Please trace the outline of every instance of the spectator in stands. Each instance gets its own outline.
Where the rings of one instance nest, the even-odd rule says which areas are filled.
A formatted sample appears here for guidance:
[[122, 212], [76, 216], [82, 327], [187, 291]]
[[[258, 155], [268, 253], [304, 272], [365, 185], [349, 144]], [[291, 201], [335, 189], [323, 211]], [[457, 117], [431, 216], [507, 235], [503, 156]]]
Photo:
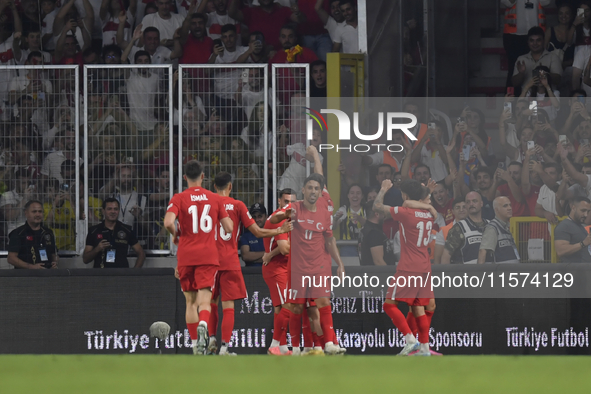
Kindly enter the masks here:
[[142, 201], [146, 198], [140, 195], [137, 190], [142, 189], [135, 186], [137, 177], [135, 173], [135, 168], [126, 163], [116, 168], [115, 175], [105, 186], [99, 193], [99, 197], [105, 201], [110, 197], [117, 199], [121, 207], [118, 218], [122, 223], [132, 228], [140, 218], [142, 214], [142, 210], [141, 206], [146, 204]]
[[[180, 60], [180, 64], [206, 64], [211, 56], [213, 49], [213, 39], [206, 34], [206, 27], [207, 17], [201, 13], [188, 14], [183, 23], [180, 34], [180, 43], [183, 49], [183, 54]], [[195, 70], [191, 70], [191, 76], [204, 78], [205, 75]], [[221, 35], [221, 26], [220, 28], [220, 37]], [[200, 92], [205, 89], [199, 89]], [[201, 2], [206, 4], [206, 1]]]
[[149, 27], [153, 27], [157, 28], [160, 34], [161, 44], [167, 48], [172, 49], [175, 41], [173, 40], [175, 33], [182, 25], [185, 18], [178, 14], [170, 12], [172, 0], [155, 0], [158, 7], [158, 12], [144, 17], [141, 23], [142, 27], [142, 31]]
[[[32, 148], [33, 143], [30, 138], [17, 138], [10, 141], [7, 152], [11, 156], [12, 160], [11, 167], [13, 167], [12, 172], [22, 169], [26, 170], [31, 178], [31, 179], [36, 180], [40, 174], [40, 169], [37, 163], [37, 154], [36, 150]], [[4, 164], [8, 166], [8, 163]]]
[[[362, 157], [362, 163], [365, 165], [376, 166], [382, 164], [388, 164], [397, 172], [401, 172], [403, 177], [408, 176], [408, 172], [410, 169], [410, 163], [412, 156], [412, 149], [408, 143], [404, 134], [401, 130], [396, 129], [392, 131], [392, 138], [391, 143], [405, 146], [404, 150], [397, 152], [391, 152], [385, 149], [381, 151]], [[425, 180], [423, 177], [423, 172], [421, 172], [421, 182], [429, 180], [430, 174], [429, 167], [423, 166], [427, 168], [428, 176]], [[418, 165], [415, 169], [414, 174], [416, 175], [422, 165]], [[408, 168], [403, 169], [405, 160], [408, 162]]]
[[274, 57], [277, 52], [273, 47], [267, 44], [264, 35], [260, 32], [257, 31], [250, 33], [248, 43], [255, 45], [255, 50], [250, 54], [250, 59], [252, 63], [261, 64], [267, 64]]
[[568, 102], [568, 106], [563, 106], [556, 120], [557, 128], [561, 129], [561, 134], [572, 135], [572, 131], [575, 126], [580, 124], [584, 120], [591, 120], [591, 117], [586, 108], [586, 99], [587, 95], [585, 90], [576, 90], [571, 93], [571, 97]]
[[373, 186], [368, 188], [365, 194], [366, 196], [366, 201], [369, 202], [374, 201], [378, 193], [379, 193], [380, 187], [376, 186]]
[[[564, 70], [573, 65], [575, 47], [572, 45], [576, 28], [573, 26], [574, 16], [573, 10], [569, 4], [558, 5], [558, 25], [546, 29], [545, 34], [545, 47], [550, 52], [556, 54], [562, 62], [562, 66]], [[572, 79], [563, 74], [563, 83], [572, 81]]]
[[512, 79], [513, 86], [524, 89], [533, 77], [533, 70], [540, 65], [547, 67], [550, 71], [548, 78], [553, 86], [559, 86], [561, 82], [562, 68], [560, 60], [554, 55], [545, 50], [544, 45], [544, 30], [539, 27], [532, 27], [528, 32], [528, 43], [530, 52], [524, 55], [519, 56], [515, 65], [515, 70]]
[[[262, 258], [265, 252], [265, 250], [262, 238], [257, 238], [246, 228], [239, 241], [239, 246], [241, 257], [247, 267], [253, 267], [262, 266]], [[263, 229], [267, 218], [267, 211], [265, 207], [259, 203], [255, 203], [250, 207], [249, 212], [259, 227]]]
[[549, 224], [558, 224], [556, 205], [556, 191], [561, 183], [560, 179], [561, 169], [557, 163], [546, 163], [542, 164], [537, 161], [532, 167], [533, 171], [537, 171], [542, 178], [542, 171], [546, 176], [541, 179], [545, 180], [539, 192], [535, 207], [535, 215], [541, 218], [545, 218]]
[[591, 4], [587, 1], [584, 0], [579, 3], [578, 7], [584, 10], [583, 15], [577, 15], [573, 23], [574, 37], [574, 55], [572, 79], [572, 89], [579, 89], [581, 86], [581, 77], [591, 55], [591, 33], [589, 33], [591, 26]]
[[454, 218], [453, 222], [446, 225], [439, 230], [436, 235], [434, 251], [434, 264], [441, 264], [441, 260], [444, 248], [449, 231], [456, 223], [468, 217], [468, 213], [465, 201], [463, 197], [458, 197], [453, 200], [453, 212]]
[[131, 37], [132, 30], [134, 25], [134, 17], [136, 13], [138, 0], [128, 0], [124, 1], [118, 0], [102, 0], [99, 13], [100, 18], [102, 22], [102, 45], [104, 46], [117, 44], [117, 31], [121, 28], [124, 40], [129, 41]]
[[150, 250], [164, 250], [169, 248], [169, 235], [163, 225], [163, 221], [166, 210], [167, 203], [170, 198], [170, 184], [171, 174], [169, 166], [161, 166], [155, 171], [153, 185], [148, 192], [148, 201], [146, 211], [144, 215], [147, 219], [148, 225], [149, 239], [148, 244]]
[[514, 69], [517, 59], [528, 52], [528, 32], [535, 26], [540, 28], [542, 32], [542, 40], [544, 36], [544, 31], [546, 24], [546, 19], [543, 7], [550, 5], [551, 0], [532, 0], [525, 3], [515, 0], [501, 0], [502, 4], [506, 7], [504, 28], [503, 43], [508, 59], [508, 67], [507, 86], [513, 86], [518, 87], [519, 84], [511, 83], [514, 75]]
[[512, 215], [512, 209], [510, 200], [506, 197], [498, 197], [493, 201], [493, 205], [495, 212], [495, 218], [487, 224], [482, 234], [482, 239], [478, 255], [478, 264], [491, 263], [520, 263], [520, 257], [512, 234], [510, 231], [510, 226], [509, 222]]
[[399, 172], [395, 172], [392, 177], [393, 187], [393, 188], [398, 189], [402, 181], [402, 174]]
[[17, 269], [34, 269], [57, 268], [58, 260], [55, 238], [51, 230], [43, 225], [43, 207], [41, 202], [37, 200], [32, 199], [27, 201], [24, 207], [24, 214], [26, 218], [26, 222], [21, 226], [17, 228], [9, 234], [10, 238], [8, 249], [7, 261]]
[[[30, 53], [35, 52], [39, 52], [41, 56], [41, 62], [35, 63], [39, 65], [44, 64], [48, 65], [51, 64], [51, 54], [48, 52], [42, 51], [41, 46], [41, 35], [40, 31], [30, 31], [23, 34], [16, 32], [14, 33], [13, 50], [15, 60], [17, 64], [21, 65], [25, 64], [28, 60]], [[23, 43], [26, 45], [26, 49], [22, 49]], [[29, 65], [33, 65], [30, 62]]]
[[238, 7], [238, 0], [230, 0], [228, 13], [231, 18], [248, 26], [250, 31], [260, 31], [271, 45], [277, 50], [281, 49], [279, 38], [280, 29], [289, 22], [300, 23], [305, 21], [305, 17], [295, 5], [292, 9], [274, 3], [274, 0], [260, 0], [260, 6], [246, 7], [241, 10]]
[[42, 38], [41, 36], [42, 47], [46, 50], [51, 52], [55, 50], [55, 42], [53, 32], [53, 24], [59, 10], [56, 6], [57, 0], [43, 0], [40, 2], [41, 8], [41, 20], [42, 18], [41, 30]]
[[482, 217], [488, 220], [492, 220], [494, 217], [494, 210], [490, 201], [495, 198], [498, 185], [497, 180], [491, 173], [492, 170], [486, 167], [478, 167], [474, 172], [476, 191], [481, 195], [483, 203]]
[[264, 110], [264, 96], [265, 98], [263, 71], [261, 68], [250, 68], [248, 71], [248, 82], [244, 83], [242, 80], [239, 84], [236, 94], [236, 102], [242, 106], [244, 112], [247, 116], [249, 122], [253, 116], [257, 115], [259, 120], [264, 118], [264, 114], [260, 114], [261, 109]]
[[[229, 16], [227, 8], [228, 0], [213, 0], [213, 3], [215, 11], [206, 14], [206, 23], [205, 27], [207, 30], [207, 36], [213, 40], [220, 39], [222, 34], [221, 31], [222, 27], [228, 24], [233, 24], [236, 28], [237, 38], [239, 45], [242, 41], [241, 38], [241, 24], [233, 18]], [[206, 12], [206, 7], [209, 1], [201, 1], [196, 11], [198, 13], [202, 13]]]
[[[40, 19], [39, 4], [37, 0], [21, 0], [20, 5], [22, 10], [21, 14], [22, 18], [22, 25], [24, 31], [39, 31], [41, 27], [40, 24]], [[15, 1], [10, 1], [12, 2], [7, 2], [11, 7], [15, 7]]]
[[388, 164], [383, 163], [378, 166], [376, 175], [375, 180], [376, 178], [376, 186], [377, 186], [381, 188], [382, 181], [388, 179], [392, 180], [393, 176], [392, 171], [392, 167]]
[[341, 12], [340, 7], [340, 0], [329, 0], [330, 12], [330, 16], [324, 7], [326, 0], [316, 0], [315, 9], [326, 30], [327, 30], [332, 41], [334, 47], [334, 40], [337, 35], [339, 30], [346, 22]]
[[[313, 137], [308, 148], [306, 146], [303, 142], [300, 142], [289, 145], [286, 148], [287, 155], [291, 158], [288, 166], [283, 173], [278, 181], [278, 185], [279, 189], [290, 188], [294, 190], [301, 190], [304, 185], [303, 183], [306, 178], [306, 160], [310, 161], [311, 169], [314, 169], [315, 165], [314, 157], [317, 153], [319, 161], [322, 164], [324, 160], [322, 155], [318, 155], [317, 151], [321, 143], [322, 143], [320, 131], [317, 127], [313, 127]], [[286, 135], [285, 126], [282, 125], [280, 129], [280, 135]], [[315, 154], [309, 150], [311, 145], [317, 149]]]
[[[53, 30], [54, 38], [56, 43], [54, 57], [54, 63], [59, 64], [82, 64], [76, 57], [76, 46], [79, 45], [79, 52], [81, 53], [91, 46], [91, 35], [94, 24], [94, 9], [88, 0], [82, 0], [85, 17], [81, 17], [75, 0], [67, 0], [62, 7], [56, 16], [53, 25]], [[71, 40], [66, 38], [72, 36]]]
[[[497, 169], [495, 176], [500, 184], [503, 181], [507, 183], [499, 185], [496, 192], [496, 197], [505, 196], [510, 200], [513, 211], [513, 216], [519, 217], [522, 216], [530, 216], [530, 213], [528, 205], [528, 200], [533, 198], [534, 193], [536, 199], [539, 192], [539, 187], [531, 187], [529, 192], [526, 196], [522, 187], [522, 173], [523, 165], [518, 162], [513, 162], [508, 166], [507, 170]], [[535, 204], [531, 206], [535, 208]]]
[[55, 147], [56, 150], [48, 155], [45, 159], [40, 173], [45, 177], [51, 179], [56, 179], [61, 183], [64, 181], [61, 173], [61, 164], [66, 160], [71, 160], [75, 161], [77, 160], [75, 148], [76, 148], [76, 136], [74, 130], [70, 129], [67, 129], [57, 134], [57, 141]]
[[[35, 103], [39, 106], [44, 106], [47, 102], [51, 101], [49, 96], [53, 93], [52, 85], [45, 75], [42, 69], [34, 69], [30, 70], [25, 70], [21, 71], [20, 76], [12, 78], [7, 89], [10, 93], [10, 103], [14, 105], [24, 96], [30, 95], [34, 97]], [[29, 53], [25, 64], [30, 66], [43, 65], [43, 58], [41, 52], [35, 51]]]
[[591, 209], [591, 201], [585, 197], [575, 197], [573, 200], [572, 209], [567, 219], [560, 222], [556, 227], [554, 231], [554, 246], [560, 262], [569, 263], [576, 263], [591, 262], [591, 236], [584, 225]]
[[395, 264], [393, 252], [390, 248], [385, 235], [382, 229], [382, 223], [383, 219], [382, 215], [373, 210], [373, 201], [368, 201], [364, 206], [364, 210], [367, 216], [366, 222], [359, 235], [358, 246], [360, 265], [365, 266], [374, 265], [378, 266], [393, 265]]
[[[255, 203], [255, 193], [260, 189], [262, 181], [262, 177], [255, 163], [256, 160], [246, 146], [241, 138], [232, 138], [229, 150], [226, 146], [226, 151], [230, 150], [230, 161], [231, 173], [234, 180], [233, 185], [235, 189], [236, 199], [243, 201], [246, 205], [251, 205]], [[221, 148], [218, 156], [222, 155]]]
[[53, 231], [55, 238], [55, 243], [58, 250], [67, 250], [71, 251], [76, 250], [76, 214], [75, 191], [70, 189], [70, 184], [66, 183], [59, 184], [58, 180], [49, 180], [44, 183], [44, 191], [45, 201], [43, 204], [44, 215], [43, 220], [45, 225]]
[[366, 215], [363, 206], [364, 195], [361, 186], [357, 184], [354, 184], [349, 186], [347, 194], [348, 203], [340, 207], [334, 216], [335, 220], [335, 224], [341, 226], [341, 239], [346, 240], [358, 240], [362, 228], [365, 224], [366, 220]]
[[[137, 69], [132, 69], [127, 80], [127, 95], [130, 108], [130, 117], [135, 123], [138, 131], [149, 130], [153, 128], [157, 121], [153, 109], [157, 107], [156, 101], [157, 97], [160, 92], [160, 80], [159, 75], [148, 68], [139, 68]], [[134, 57], [134, 64], [142, 65], [151, 64], [151, 57], [147, 51], [137, 51]], [[126, 62], [130, 47], [128, 46], [122, 56], [122, 61]]]
[[533, 71], [534, 77], [529, 80], [525, 85], [520, 97], [533, 97], [537, 99], [538, 111], [544, 110], [547, 114], [551, 122], [556, 118], [558, 110], [560, 109], [560, 103], [558, 99], [560, 96], [560, 92], [552, 87], [548, 78], [550, 71], [548, 67], [544, 66], [537, 66]]
[[[418, 181], [425, 185], [429, 182], [427, 181], [432, 178], [431, 175], [430, 168], [424, 164], [420, 163], [420, 164], [416, 166], [414, 171], [413, 174], [413, 179]], [[402, 172], [401, 170], [401, 174], [405, 174]], [[404, 176], [402, 178], [404, 181]]]
[[310, 85], [310, 97], [320, 97], [322, 98], [327, 97], [327, 76], [326, 61], [318, 60], [310, 63], [310, 70], [312, 82]]
[[413, 149], [411, 157], [411, 163], [416, 164], [420, 162], [428, 166], [432, 175], [432, 179], [436, 182], [438, 182], [445, 179], [448, 174], [447, 169], [448, 161], [446, 151], [446, 147], [443, 143], [442, 125], [436, 122], [431, 124], [436, 127], [429, 129], [426, 136], [420, 139]]
[[[267, 122], [265, 126], [265, 106], [263, 101], [262, 101], [255, 104], [251, 111], [250, 119], [246, 127], [242, 131], [241, 136], [240, 136], [247, 146], [250, 151], [260, 158], [264, 158], [265, 148], [265, 138], [264, 131], [266, 127], [271, 124], [271, 109], [267, 109]], [[272, 149], [273, 137], [272, 133], [267, 133], [267, 151], [271, 153]]]
[[129, 268], [129, 263], [127, 256], [130, 245], [137, 255], [137, 259], [134, 268], [141, 268], [145, 260], [145, 254], [141, 246], [136, 237], [129, 227], [117, 219], [121, 209], [120, 202], [114, 198], [109, 198], [103, 201], [103, 211], [104, 221], [97, 225], [90, 227], [86, 239], [86, 245], [83, 254], [83, 262], [87, 264], [94, 261], [94, 268]]
[[[234, 99], [236, 92], [241, 81], [242, 69], [227, 68], [214, 70], [214, 82], [215, 102], [217, 107], [222, 108], [221, 115], [225, 119], [233, 121], [233, 127], [241, 123], [244, 117], [243, 112], [237, 105]], [[232, 24], [227, 24], [222, 29], [222, 40], [223, 45], [218, 45], [214, 46], [214, 51], [209, 60], [209, 64], [225, 64], [236, 63], [240, 64], [250, 61], [250, 55], [254, 47], [254, 43], [249, 47], [237, 46], [236, 41], [236, 27]]]
[[444, 181], [439, 181], [435, 187], [432, 194], [432, 204], [440, 215], [444, 220], [446, 225], [454, 221], [453, 210], [453, 199], [450, 198], [449, 190], [446, 187]]
[[358, 22], [358, 14], [356, 2], [355, 0], [341, 0], [339, 5], [341, 13], [345, 19], [345, 23], [337, 28], [335, 35], [333, 38], [333, 47], [332, 51], [335, 52], [352, 53], [359, 53]]
[[38, 193], [35, 182], [31, 179], [28, 170], [21, 169], [12, 175], [11, 180], [12, 188], [4, 193], [0, 198], [0, 207], [2, 210], [2, 217], [4, 221], [5, 230], [4, 234], [8, 234], [13, 230], [22, 225], [25, 221], [24, 211], [23, 210], [25, 205], [29, 200], [36, 199]]
[[[302, 39], [302, 45], [307, 48], [311, 49], [319, 59], [326, 62], [326, 56], [332, 49], [332, 42], [330, 36], [324, 27], [325, 21], [324, 23], [315, 10], [317, 0], [299, 0], [296, 4], [305, 19], [305, 23], [298, 25], [298, 34]], [[325, 0], [319, 7], [324, 9], [325, 14], [329, 10], [328, 5], [329, 0]]]
[[[14, 31], [9, 30], [11, 26], [7, 23], [7, 17], [3, 18], [0, 18], [0, 53], [6, 53], [8, 56], [0, 56], [0, 66], [12, 65], [16, 64], [14, 56], [11, 56], [13, 47], [14, 35], [16, 33], [22, 33], [22, 26], [19, 14], [14, 2], [10, 3], [5, 1], [5, 2], [0, 3], [0, 14], [4, 12], [7, 7], [10, 7], [13, 19], [13, 27]], [[3, 69], [5, 70], [0, 70], [0, 104], [8, 99], [8, 84], [11, 79], [16, 76], [15, 70]]]
[[[441, 255], [441, 264], [476, 264], [479, 254], [479, 248], [484, 230], [489, 221], [483, 217], [482, 213], [483, 203], [483, 199], [479, 192], [471, 192], [466, 195], [465, 199], [467, 211], [467, 216], [461, 210], [461, 206], [458, 207], [459, 216], [445, 237], [443, 233], [447, 226], [443, 228], [442, 236], [436, 241], [436, 245], [441, 242], [441, 238], [445, 238], [444, 249]], [[437, 245], [435, 255], [437, 257]]]

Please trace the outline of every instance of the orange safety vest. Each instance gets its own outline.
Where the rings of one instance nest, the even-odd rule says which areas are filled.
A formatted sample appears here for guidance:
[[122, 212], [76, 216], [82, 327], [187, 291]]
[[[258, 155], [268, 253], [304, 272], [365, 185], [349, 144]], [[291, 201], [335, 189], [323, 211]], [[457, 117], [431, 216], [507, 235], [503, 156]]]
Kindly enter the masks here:
[[[517, 31], [517, 3], [510, 7], [505, 10], [505, 21], [503, 33], [506, 34], [515, 34]], [[539, 2], [538, 5], [538, 24], [545, 32], [546, 26], [546, 17], [543, 8]]]
[[443, 227], [441, 230], [444, 237], [444, 240], [448, 239], [447, 238], [448, 233], [455, 223], [455, 221], [454, 221]]
[[416, 137], [417, 139], [414, 143], [413, 145], [415, 146], [423, 139], [426, 134], [428, 130], [428, 125], [426, 124], [421, 123], [420, 126], [418, 134]]

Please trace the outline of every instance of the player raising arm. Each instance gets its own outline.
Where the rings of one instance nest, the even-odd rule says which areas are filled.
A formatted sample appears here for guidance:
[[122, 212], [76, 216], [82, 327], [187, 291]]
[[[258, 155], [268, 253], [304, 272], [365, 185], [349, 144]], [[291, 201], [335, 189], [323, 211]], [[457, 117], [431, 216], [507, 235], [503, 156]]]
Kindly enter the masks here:
[[[374, 202], [374, 210], [385, 215], [389, 215], [400, 223], [401, 239], [401, 257], [397, 267], [394, 283], [389, 283], [390, 287], [383, 308], [394, 324], [405, 337], [406, 343], [400, 354], [407, 355], [413, 352], [417, 355], [430, 356], [429, 344], [429, 320], [425, 313], [425, 308], [434, 297], [431, 288], [427, 283], [431, 270], [428, 248], [432, 226], [437, 214], [434, 208], [430, 204], [430, 191], [416, 180], [406, 180], [399, 186], [408, 207], [390, 207], [383, 204], [384, 195], [392, 186], [391, 180], [385, 180]], [[406, 302], [412, 310], [415, 317], [419, 333], [419, 343], [412, 334], [406, 319], [397, 306], [399, 302]]]
[[233, 223], [233, 232], [228, 233], [220, 226], [216, 239], [220, 265], [213, 290], [213, 299], [211, 303], [212, 314], [210, 315], [209, 328], [210, 339], [208, 349], [209, 353], [216, 353], [215, 338], [218, 322], [217, 310], [220, 297], [222, 301], [223, 316], [222, 327], [222, 341], [219, 355], [236, 355], [228, 351], [228, 347], [234, 326], [234, 301], [248, 297], [238, 255], [238, 239], [240, 235], [241, 225], [250, 231], [255, 237], [260, 238], [274, 237], [289, 232], [293, 226], [290, 222], [285, 222], [280, 228], [270, 229], [261, 229], [254, 220], [243, 202], [230, 197], [232, 189], [232, 176], [227, 172], [220, 172], [215, 176], [214, 185], [217, 193], [221, 198], [229, 217]]
[[[234, 226], [225, 209], [222, 199], [216, 194], [201, 187], [204, 178], [203, 169], [199, 162], [192, 160], [185, 164], [183, 178], [187, 181], [188, 187], [185, 191], [174, 195], [170, 201], [164, 220], [164, 226], [173, 235], [174, 241], [178, 246], [176, 276], [180, 279], [181, 287], [186, 299], [186, 323], [192, 342], [194, 354], [205, 355], [208, 344], [208, 323], [210, 315], [211, 290], [214, 285], [215, 277], [219, 267], [218, 253], [215, 238], [220, 223], [226, 233], [232, 234]], [[179, 232], [175, 223], [178, 218]]]

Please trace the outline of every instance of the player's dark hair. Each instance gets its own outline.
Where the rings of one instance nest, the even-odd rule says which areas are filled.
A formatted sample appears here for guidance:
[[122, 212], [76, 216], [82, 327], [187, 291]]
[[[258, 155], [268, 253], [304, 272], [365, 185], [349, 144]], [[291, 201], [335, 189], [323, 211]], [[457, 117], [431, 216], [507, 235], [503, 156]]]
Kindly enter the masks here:
[[235, 33], [236, 33], [236, 26], [233, 24], [227, 24], [222, 27], [221, 32], [222, 35], [227, 32], [232, 31]]
[[184, 167], [184, 174], [188, 179], [192, 180], [196, 180], [200, 177], [203, 172], [203, 169], [200, 163], [196, 160], [192, 160], [188, 162], [187, 162]]
[[217, 189], [222, 190], [226, 189], [231, 182], [232, 181], [232, 177], [230, 173], [223, 171], [221, 171], [216, 175], [214, 180], [214, 184]]
[[311, 181], [315, 181], [319, 183], [321, 188], [325, 187], [324, 186], [324, 178], [322, 175], [314, 173], [307, 177], [304, 182], [304, 187]]
[[400, 186], [400, 190], [407, 195], [410, 200], [418, 201], [422, 199], [424, 191], [423, 186], [419, 181], [410, 179], [411, 180], [406, 180], [402, 182]]
[[282, 198], [284, 194], [285, 195], [287, 194], [290, 195], [297, 195], [297, 194], [293, 189], [289, 188], [285, 188], [285, 189], [280, 190], [278, 194], [278, 198]]
[[116, 198], [110, 197], [108, 198], [107, 198], [103, 201], [102, 206], [103, 210], [104, 208], [105, 210], [108, 203], [113, 203], [113, 202], [117, 204], [119, 210], [120, 208], [120, 202]]
[[34, 199], [32, 200], [27, 201], [24, 207], [24, 210], [28, 210], [30, 206], [34, 204], [38, 204], [42, 206], [40, 207], [43, 207], [43, 203], [41, 201]]

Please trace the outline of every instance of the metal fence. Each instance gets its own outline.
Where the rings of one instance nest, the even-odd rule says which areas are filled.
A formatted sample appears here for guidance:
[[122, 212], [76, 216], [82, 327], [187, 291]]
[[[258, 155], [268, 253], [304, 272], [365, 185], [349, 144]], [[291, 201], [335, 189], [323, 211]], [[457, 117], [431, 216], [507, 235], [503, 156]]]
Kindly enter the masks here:
[[[82, 74], [77, 66], [31, 67], [4, 67], [6, 92], [2, 112], [1, 126], [7, 129], [0, 141], [1, 201], [0, 253], [5, 255], [8, 232], [25, 222], [21, 202], [34, 198], [43, 198], [46, 223], [55, 232], [60, 254], [79, 254], [83, 251], [88, 228], [102, 221], [102, 201], [111, 196], [121, 202], [119, 220], [133, 228], [142, 247], [154, 255], [168, 255], [174, 248], [162, 223], [167, 203], [174, 193], [183, 190], [182, 165], [189, 160], [198, 159], [205, 165], [205, 187], [213, 191], [213, 180], [218, 171], [226, 171], [233, 175], [233, 197], [244, 201], [247, 206], [262, 202], [271, 213], [276, 207], [278, 188], [290, 187], [299, 191], [310, 169], [305, 157], [307, 122], [305, 107], [309, 106], [309, 66], [302, 64], [273, 65], [271, 79], [267, 64], [181, 65], [176, 72], [170, 65], [85, 65]], [[35, 79], [30, 88], [23, 80], [29, 70], [35, 70]], [[8, 86], [23, 86], [12, 93]]]
[[45, 224], [54, 231], [58, 248], [63, 255], [76, 253], [81, 208], [80, 159], [80, 136], [77, 132], [80, 123], [79, 110], [80, 106], [79, 69], [77, 65], [61, 66], [3, 66], [0, 72], [0, 224], [0, 255], [6, 255], [9, 233], [25, 222], [23, 207], [28, 200], [37, 199], [43, 203]]

